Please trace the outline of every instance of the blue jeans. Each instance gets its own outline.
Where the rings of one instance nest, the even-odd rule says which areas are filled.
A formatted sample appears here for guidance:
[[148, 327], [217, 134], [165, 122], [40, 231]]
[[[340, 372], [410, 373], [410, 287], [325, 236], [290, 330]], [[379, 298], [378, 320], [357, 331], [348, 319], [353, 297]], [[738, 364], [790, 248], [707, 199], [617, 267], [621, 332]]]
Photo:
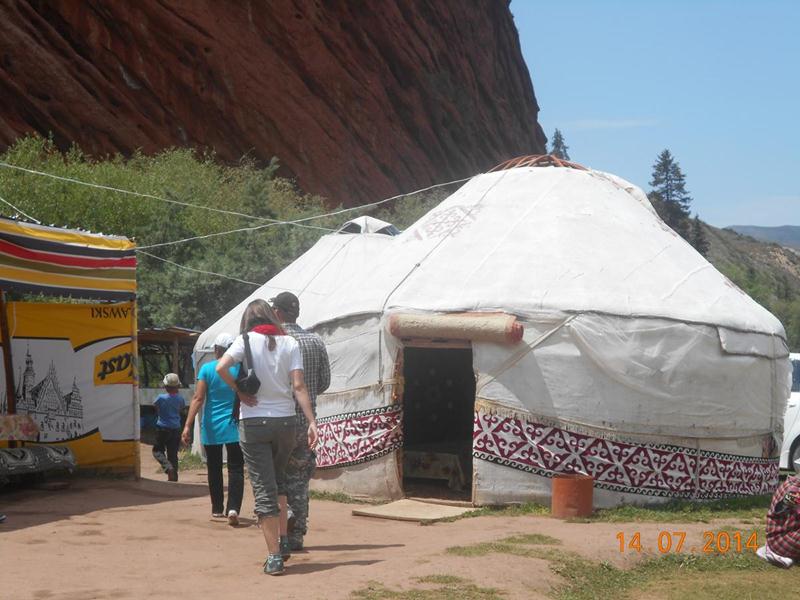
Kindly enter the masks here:
[[240, 444], [255, 498], [255, 513], [260, 517], [269, 517], [278, 516], [280, 512], [277, 497], [287, 493], [285, 475], [287, 462], [295, 444], [295, 416], [289, 417], [263, 417], [242, 419], [239, 423], [239, 432]]

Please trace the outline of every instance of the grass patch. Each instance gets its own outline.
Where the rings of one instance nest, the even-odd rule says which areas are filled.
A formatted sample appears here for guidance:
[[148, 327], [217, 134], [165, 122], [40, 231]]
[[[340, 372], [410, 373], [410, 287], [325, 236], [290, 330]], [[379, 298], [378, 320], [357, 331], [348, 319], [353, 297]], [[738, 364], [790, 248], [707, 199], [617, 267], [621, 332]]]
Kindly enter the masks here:
[[[760, 574], [770, 571], [772, 576], [781, 575], [780, 571], [759, 559], [751, 552], [720, 555], [671, 554], [643, 561], [629, 570], [620, 569], [606, 562], [597, 563], [570, 553], [560, 555], [558, 560], [551, 562], [551, 570], [566, 580], [564, 584], [551, 591], [557, 600], [588, 600], [598, 598], [697, 598], [720, 599], [718, 581], [728, 581], [738, 595], [729, 597], [742, 598], [742, 591], [751, 591], [762, 597], [757, 590], [746, 582], [755, 575], [760, 578]], [[699, 591], [704, 585], [709, 593], [700, 595]], [[794, 577], [792, 587], [800, 581], [800, 577]], [[786, 586], [784, 594], [789, 593], [790, 587]]]
[[726, 554], [670, 554], [643, 560], [630, 569], [621, 569], [608, 562], [596, 562], [553, 546], [559, 542], [548, 536], [532, 534], [513, 536], [493, 542], [447, 548], [447, 553], [470, 557], [480, 557], [492, 553], [502, 553], [547, 560], [552, 571], [563, 579], [563, 583], [550, 590], [550, 595], [557, 600], [594, 600], [600, 598], [674, 600], [690, 597], [701, 600], [719, 600], [747, 598], [777, 600], [795, 596], [800, 583], [800, 569], [783, 570], [773, 567], [762, 561], [751, 551], [735, 552], [733, 548]]
[[[461, 515], [436, 520], [435, 523], [443, 523], [452, 522], [466, 518], [470, 518], [484, 516], [500, 516], [507, 517], [528, 516], [532, 515], [537, 516], [544, 516], [549, 515], [550, 511], [546, 506], [535, 503], [525, 503], [525, 504], [502, 506], [488, 506], [469, 511]], [[430, 525], [434, 523], [420, 523], [423, 525]]]
[[465, 546], [456, 546], [447, 548], [445, 553], [461, 556], [471, 557], [484, 556], [491, 553], [509, 554], [519, 556], [549, 559], [552, 555], [548, 552], [543, 552], [538, 549], [533, 549], [526, 546], [557, 545], [561, 543], [558, 539], [542, 534], [523, 534], [505, 538], [495, 542], [486, 542]]
[[465, 579], [452, 575], [436, 574], [426, 576], [415, 579], [420, 583], [443, 585], [455, 585], [464, 583]]
[[558, 545], [562, 543], [559, 539], [543, 534], [533, 533], [531, 534], [521, 534], [509, 537], [500, 542], [511, 544], [520, 545]]
[[678, 523], [699, 522], [706, 523], [716, 519], [736, 519], [762, 522], [770, 504], [771, 496], [751, 496], [753, 497], [738, 498], [701, 502], [682, 500], [672, 500], [661, 505], [641, 506], [623, 506], [607, 509], [599, 509], [591, 517], [574, 520], [581, 522], [660, 522]]
[[550, 511], [548, 507], [537, 503], [526, 503], [506, 506], [494, 506], [482, 507], [471, 512], [466, 515], [471, 517], [476, 516], [507, 516], [511, 517], [533, 515], [549, 515]]
[[328, 501], [349, 504], [368, 504], [375, 505], [385, 503], [382, 501], [378, 501], [365, 499], [361, 499], [353, 497], [341, 492], [332, 492], [309, 490], [309, 498], [311, 499]]
[[[736, 519], [759, 525], [763, 520], [771, 500], [771, 496], [754, 496], [750, 497], [718, 500], [704, 502], [675, 499], [665, 503], [646, 506], [637, 506], [627, 505], [606, 509], [598, 509], [591, 517], [570, 519], [570, 522], [656, 522], [673, 523], [710, 522], [717, 519]], [[440, 520], [436, 523], [451, 522], [466, 518], [485, 516], [515, 517], [520, 516], [549, 516], [550, 512], [549, 507], [536, 503], [526, 503], [521, 505], [481, 507], [458, 516]]]
[[377, 582], [371, 582], [364, 588], [353, 592], [351, 598], [359, 600], [493, 600], [499, 600], [503, 599], [503, 594], [499, 589], [480, 587], [464, 579], [450, 575], [430, 575], [414, 579], [417, 583], [437, 586], [432, 588], [414, 588], [407, 590], [392, 590]]
[[630, 587], [633, 581], [632, 572], [619, 569], [606, 562], [596, 563], [582, 558], [571, 553], [566, 553], [557, 561], [552, 561], [550, 567], [553, 572], [565, 579], [565, 583], [552, 590], [552, 595], [560, 600], [593, 600], [597, 598], [621, 598], [626, 589]]
[[[205, 464], [199, 455], [191, 453], [190, 449], [183, 449], [179, 451], [179, 470], [190, 470], [205, 469]], [[162, 472], [160, 468], [158, 472]]]
[[800, 573], [794, 569], [786, 571], [771, 567], [767, 570], [732, 570], [717, 572], [712, 578], [703, 573], [680, 574], [668, 582], [662, 580], [649, 584], [638, 590], [634, 590], [634, 594], [654, 600], [681, 600], [685, 598], [705, 600], [783, 600], [796, 596], [798, 586], [800, 586]]

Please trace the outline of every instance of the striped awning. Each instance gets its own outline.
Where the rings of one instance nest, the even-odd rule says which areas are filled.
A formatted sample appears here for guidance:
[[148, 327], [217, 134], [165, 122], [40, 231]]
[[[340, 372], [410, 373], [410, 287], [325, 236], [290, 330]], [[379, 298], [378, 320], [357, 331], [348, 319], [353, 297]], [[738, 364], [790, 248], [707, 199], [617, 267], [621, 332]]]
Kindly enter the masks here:
[[135, 244], [125, 237], [100, 235], [74, 230], [43, 226], [0, 217], [0, 289], [86, 298], [98, 298], [114, 300], [134, 300], [136, 293], [136, 263]]

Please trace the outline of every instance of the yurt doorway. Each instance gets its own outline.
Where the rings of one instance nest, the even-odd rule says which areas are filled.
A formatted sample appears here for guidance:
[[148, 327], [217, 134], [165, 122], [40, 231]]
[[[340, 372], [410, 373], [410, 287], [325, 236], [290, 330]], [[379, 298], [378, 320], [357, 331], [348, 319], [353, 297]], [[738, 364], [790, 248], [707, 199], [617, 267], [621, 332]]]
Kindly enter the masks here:
[[472, 476], [472, 443], [475, 391], [475, 380], [472, 363], [472, 351], [467, 342], [454, 347], [404, 347], [403, 355], [404, 394], [403, 399], [403, 429], [404, 437], [403, 460], [403, 485], [406, 496], [432, 497], [459, 500], [471, 500]]

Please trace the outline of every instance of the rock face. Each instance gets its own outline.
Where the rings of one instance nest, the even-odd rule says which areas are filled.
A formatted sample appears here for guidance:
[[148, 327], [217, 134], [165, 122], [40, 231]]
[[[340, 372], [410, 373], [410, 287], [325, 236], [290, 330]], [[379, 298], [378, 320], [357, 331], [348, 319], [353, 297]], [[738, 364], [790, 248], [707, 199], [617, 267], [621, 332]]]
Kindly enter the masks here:
[[285, 174], [295, 177], [302, 188], [346, 204], [357, 204], [480, 172], [510, 157], [544, 151], [545, 137], [537, 121], [538, 108], [507, 0], [273, 0], [269, 2], [201, 0], [139, 0], [135, 2], [108, 2], [101, 0], [13, 0], [0, 4], [0, 146], [4, 148], [22, 134], [33, 131], [52, 135], [61, 148], [76, 142], [90, 154], [153, 152], [169, 146], [192, 146], [213, 149], [221, 160], [234, 163], [246, 154], [264, 162], [279, 156]]

